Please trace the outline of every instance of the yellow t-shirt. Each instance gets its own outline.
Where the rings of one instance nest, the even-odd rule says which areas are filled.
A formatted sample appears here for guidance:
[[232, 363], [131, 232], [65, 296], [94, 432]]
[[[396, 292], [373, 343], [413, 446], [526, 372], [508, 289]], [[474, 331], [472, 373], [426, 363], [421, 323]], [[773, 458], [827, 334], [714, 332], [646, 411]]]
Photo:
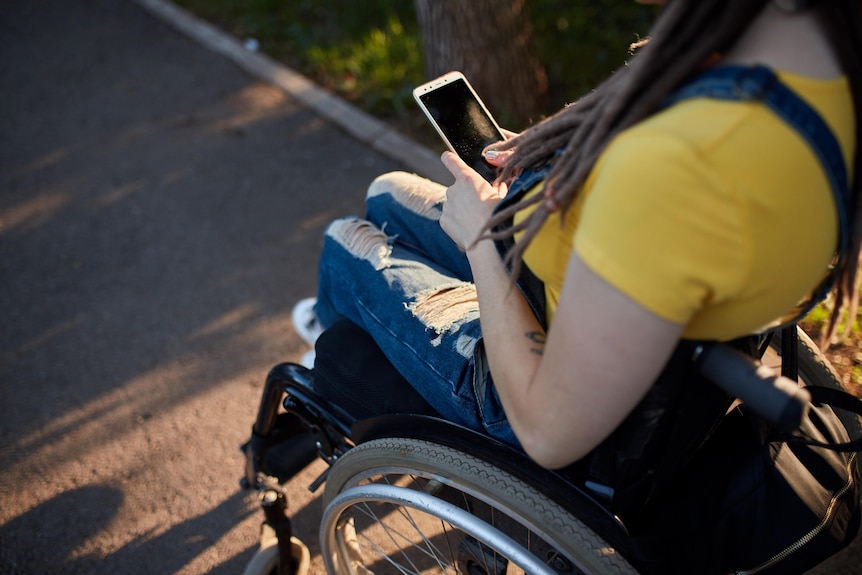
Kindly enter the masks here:
[[[789, 312], [823, 279], [836, 247], [837, 217], [830, 185], [822, 166], [804, 138], [763, 104], [698, 98], [680, 102], [619, 135], [602, 154], [576, 202], [567, 212], [561, 227], [559, 215], [552, 216], [525, 252], [525, 263], [545, 284], [550, 321], [556, 308], [572, 248], [592, 270], [646, 308], [671, 321], [685, 324], [684, 337], [725, 340], [751, 333]], [[847, 78], [823, 81], [779, 72], [780, 79], [820, 113], [840, 143], [849, 169], [855, 148], [855, 117]]]

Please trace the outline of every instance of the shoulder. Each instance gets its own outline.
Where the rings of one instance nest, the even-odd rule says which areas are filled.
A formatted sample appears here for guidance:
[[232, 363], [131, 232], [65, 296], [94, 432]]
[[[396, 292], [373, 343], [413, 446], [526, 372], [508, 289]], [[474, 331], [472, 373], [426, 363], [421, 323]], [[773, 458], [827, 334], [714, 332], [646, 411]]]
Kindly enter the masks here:
[[[727, 297], [737, 292], [750, 267], [749, 249], [750, 221], [738, 189], [726, 171], [716, 165], [713, 156], [730, 129], [726, 123], [722, 127], [696, 126], [703, 135], [697, 137], [663, 121], [641, 125], [618, 136], [602, 156], [585, 187], [582, 213], [574, 239], [575, 250], [586, 264], [607, 281], [659, 316], [674, 322], [687, 323], [703, 302]], [[744, 124], [746, 114], [731, 110], [731, 123]]]
[[[617, 136], [606, 149], [585, 186], [582, 216], [574, 238], [575, 249], [590, 267], [650, 309], [673, 321], [687, 321], [703, 307], [742, 299], [773, 281], [769, 277], [753, 278], [756, 269], [769, 269], [776, 273], [788, 273], [785, 253], [812, 253], [809, 263], [794, 262], [794, 268], [815, 270], [799, 280], [801, 293], [822, 274], [822, 264], [834, 248], [835, 215], [831, 190], [819, 160], [802, 136], [760, 102], [734, 102], [697, 98], [678, 103]], [[852, 103], [847, 101], [846, 85], [797, 82], [792, 85], [834, 128], [846, 154], [852, 156], [854, 145]], [[786, 234], [787, 229], [823, 230], [815, 235], [817, 246], [804, 234]]]
[[[800, 157], [813, 158], [811, 151], [799, 133], [778, 114], [760, 101], [734, 101], [698, 97], [681, 101], [659, 112], [625, 132], [609, 146], [608, 152], [617, 153], [627, 149], [631, 152], [631, 141], [650, 141], [651, 145], [640, 152], [645, 161], [653, 152], [663, 154], [668, 151], [661, 143], [676, 141], [677, 146], [687, 147], [699, 160], [708, 160], [719, 166], [729, 161], [735, 164], [741, 159], [750, 158], [752, 152], [756, 158], [771, 154], [779, 161], [791, 162]], [[838, 140], [844, 153], [846, 162], [850, 164], [856, 147], [855, 136], [856, 121], [852, 94], [847, 77], [819, 79], [777, 71], [778, 79], [806, 103], [822, 118]], [[788, 153], [778, 156], [777, 150]]]
[[[616, 185], [616, 177], [626, 178], [626, 172], [636, 172], [638, 180], [645, 186], [654, 181], [667, 182], [680, 175], [688, 178], [699, 175], [709, 180], [701, 182], [708, 188], [731, 187], [742, 190], [770, 193], [775, 190], [775, 182], [792, 185], [800, 178], [818, 190], [824, 190], [819, 180], [825, 177], [818, 158], [803, 136], [778, 114], [760, 101], [730, 101], [700, 97], [680, 101], [620, 134], [608, 147], [594, 170], [593, 180]], [[854, 108], [848, 80], [842, 77], [829, 80], [815, 79], [779, 72], [780, 80], [817, 112], [837, 138], [848, 166], [852, 166], [852, 159], [856, 149]], [[621, 172], [621, 166], [629, 166]]]

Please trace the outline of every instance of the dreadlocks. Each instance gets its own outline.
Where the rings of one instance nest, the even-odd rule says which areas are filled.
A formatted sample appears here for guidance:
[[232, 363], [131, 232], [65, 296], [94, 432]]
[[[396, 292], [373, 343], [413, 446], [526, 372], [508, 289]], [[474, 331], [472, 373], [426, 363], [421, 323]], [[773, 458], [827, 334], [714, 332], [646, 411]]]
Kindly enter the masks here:
[[[514, 150], [501, 172], [500, 180], [507, 181], [524, 169], [549, 161], [560, 151], [545, 182], [544, 193], [532, 195], [494, 216], [487, 224], [488, 237], [500, 239], [524, 232], [506, 256], [516, 278], [521, 268], [524, 251], [553, 212], [566, 210], [576, 197], [601, 154], [616, 135], [651, 115], [671, 92], [718, 55], [728, 50], [764, 8], [770, 0], [669, 0], [650, 31], [650, 40], [639, 45], [635, 56], [590, 94], [514, 138], [494, 147], [499, 150]], [[816, 3], [827, 25], [845, 71], [850, 79], [857, 121], [857, 146], [853, 169], [854, 175], [862, 173], [862, 24], [862, 3], [858, 0], [823, 0]], [[862, 193], [862, 177], [856, 177], [851, 190], [851, 250], [837, 286], [837, 304], [826, 336], [831, 338], [837, 326], [840, 310], [846, 306], [854, 318], [856, 309], [856, 273], [862, 236], [862, 216], [859, 198]], [[536, 208], [516, 226], [507, 225], [514, 214], [531, 206]]]

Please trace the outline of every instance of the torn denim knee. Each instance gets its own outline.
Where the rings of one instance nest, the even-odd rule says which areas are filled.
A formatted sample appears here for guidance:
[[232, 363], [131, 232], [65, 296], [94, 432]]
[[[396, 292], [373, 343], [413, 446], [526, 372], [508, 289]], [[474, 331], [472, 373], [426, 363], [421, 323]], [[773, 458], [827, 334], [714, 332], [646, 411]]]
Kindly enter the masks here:
[[343, 248], [356, 257], [369, 262], [375, 270], [381, 270], [391, 266], [392, 239], [381, 230], [369, 222], [358, 218], [345, 218], [333, 221], [326, 230], [326, 235], [340, 244]]
[[391, 172], [380, 176], [374, 180], [367, 190], [366, 200], [385, 193], [390, 195], [396, 202], [412, 212], [436, 221], [440, 216], [438, 205], [445, 200], [446, 188], [442, 185], [414, 174], [403, 172]]
[[[478, 300], [475, 286], [470, 283], [462, 283], [454, 287], [426, 290], [417, 295], [413, 303], [406, 305], [409, 310], [425, 327], [434, 331], [438, 337], [432, 341], [432, 345], [439, 345], [442, 341], [443, 335], [447, 333], [456, 333], [461, 323], [466, 319], [474, 316], [478, 309]], [[456, 338], [454, 342], [454, 348], [463, 358], [472, 358], [477, 341], [474, 337], [464, 335]]]

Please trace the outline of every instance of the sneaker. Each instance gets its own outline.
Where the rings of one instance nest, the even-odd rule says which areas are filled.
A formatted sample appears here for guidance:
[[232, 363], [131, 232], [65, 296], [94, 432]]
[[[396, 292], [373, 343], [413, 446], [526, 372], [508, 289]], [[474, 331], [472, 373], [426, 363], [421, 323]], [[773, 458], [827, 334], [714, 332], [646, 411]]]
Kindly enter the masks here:
[[302, 357], [300, 361], [300, 365], [310, 370], [314, 368], [314, 363], [316, 355], [315, 349], [312, 349], [305, 353]]
[[316, 298], [306, 298], [301, 300], [294, 306], [291, 316], [292, 322], [296, 331], [304, 341], [313, 347], [318, 337], [322, 334], [323, 330], [315, 314], [314, 309], [316, 302]]
[[310, 552], [306, 545], [302, 541], [297, 538], [292, 536], [290, 539], [291, 547], [291, 555], [296, 562], [294, 570], [294, 575], [308, 575], [310, 567]]

